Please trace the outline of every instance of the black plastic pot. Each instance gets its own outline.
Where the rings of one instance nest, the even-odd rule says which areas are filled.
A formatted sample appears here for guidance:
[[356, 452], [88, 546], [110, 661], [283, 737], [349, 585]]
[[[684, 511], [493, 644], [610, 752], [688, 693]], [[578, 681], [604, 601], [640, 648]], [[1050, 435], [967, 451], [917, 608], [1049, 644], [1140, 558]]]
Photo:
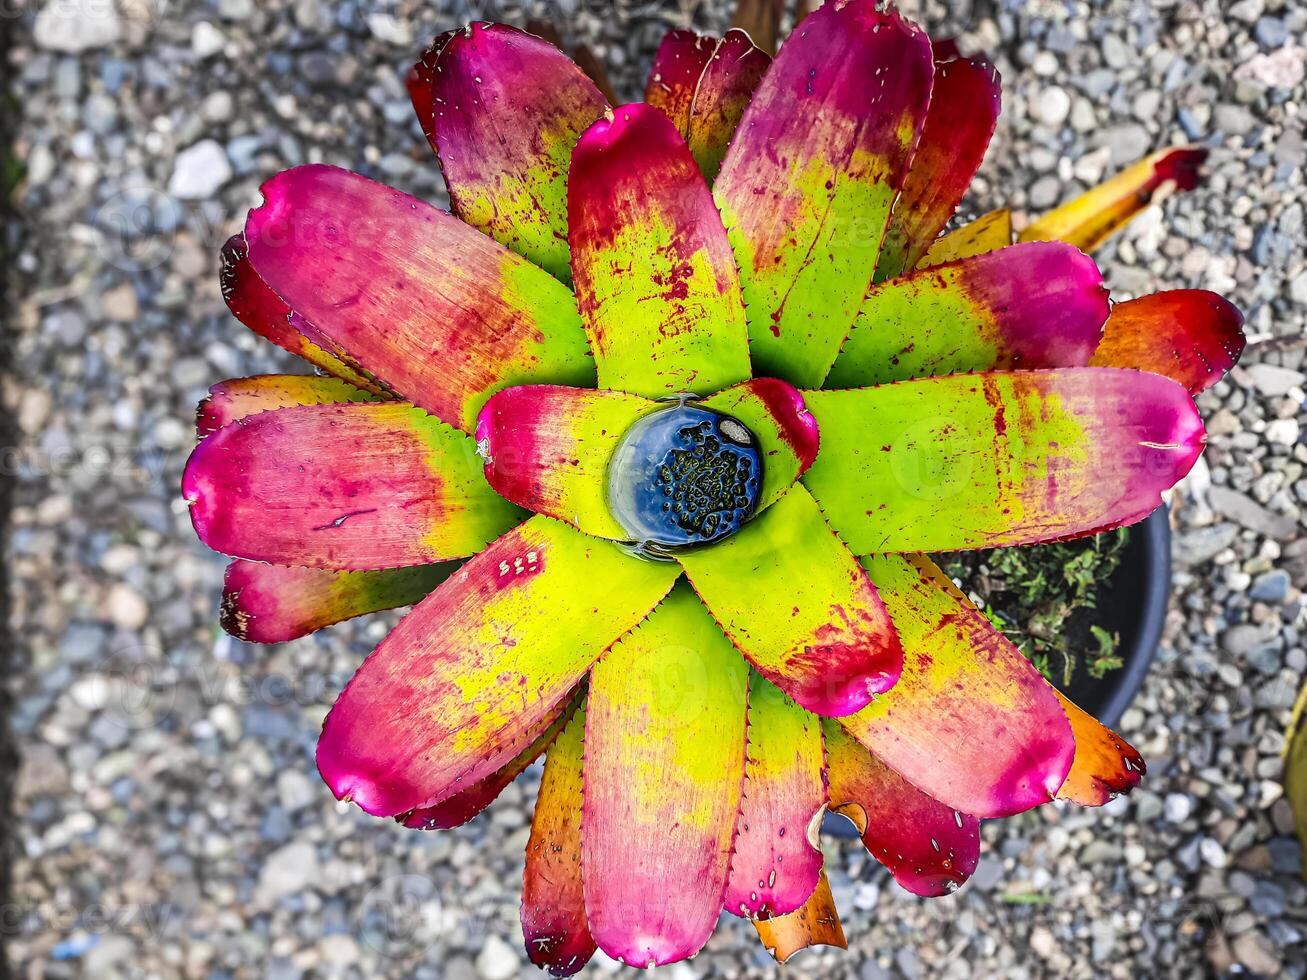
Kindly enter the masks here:
[[1139, 690], [1155, 655], [1164, 628], [1171, 586], [1171, 537], [1167, 509], [1164, 505], [1130, 531], [1119, 568], [1098, 594], [1096, 616], [1099, 626], [1119, 635], [1119, 649], [1124, 665], [1100, 679], [1090, 678], [1081, 666], [1072, 677], [1070, 685], [1060, 686], [1069, 699], [1110, 727], [1117, 724]]
[[[1164, 505], [1142, 522], [1133, 526], [1116, 572], [1098, 594], [1096, 623], [1118, 636], [1123, 666], [1100, 679], [1091, 678], [1081, 665], [1073, 675], [1070, 684], [1058, 687], [1076, 704], [1111, 728], [1116, 725], [1138, 692], [1153, 661], [1164, 628], [1171, 587], [1171, 536], [1167, 509]], [[822, 831], [840, 837], [856, 837], [852, 823], [841, 817], [828, 813]]]

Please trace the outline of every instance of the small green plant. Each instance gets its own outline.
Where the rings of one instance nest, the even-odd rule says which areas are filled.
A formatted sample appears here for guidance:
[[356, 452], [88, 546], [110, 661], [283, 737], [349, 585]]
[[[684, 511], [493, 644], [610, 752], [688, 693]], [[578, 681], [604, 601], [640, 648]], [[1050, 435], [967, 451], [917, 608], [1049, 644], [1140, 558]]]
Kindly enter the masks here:
[[1024, 548], [965, 552], [955, 556], [943, 566], [947, 572], [977, 603], [987, 616], [1050, 681], [1066, 687], [1082, 661], [1089, 676], [1098, 680], [1124, 663], [1118, 654], [1119, 636], [1092, 622], [1102, 584], [1110, 578], [1120, 563], [1129, 532], [1123, 528], [1089, 538]]

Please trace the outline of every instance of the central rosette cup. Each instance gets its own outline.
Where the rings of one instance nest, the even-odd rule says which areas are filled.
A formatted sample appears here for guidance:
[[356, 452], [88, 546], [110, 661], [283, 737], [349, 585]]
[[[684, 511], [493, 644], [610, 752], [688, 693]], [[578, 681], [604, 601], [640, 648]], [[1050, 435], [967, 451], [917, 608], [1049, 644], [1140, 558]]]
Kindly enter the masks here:
[[755, 377], [712, 393], [649, 397], [618, 390], [547, 385], [508, 387], [492, 396], [477, 415], [476, 444], [489, 485], [509, 502], [566, 522], [592, 536], [630, 545], [643, 557], [684, 559], [726, 545], [740, 545], [745, 527], [768, 540], [788, 526], [772, 518], [770, 533], [757, 527], [817, 458], [819, 429], [800, 392], [780, 379]]
[[737, 418], [704, 408], [688, 399], [640, 418], [626, 433], [608, 465], [608, 501], [613, 514], [642, 553], [658, 558], [670, 551], [719, 540], [736, 532], [756, 511], [762, 484], [762, 458], [755, 435]]

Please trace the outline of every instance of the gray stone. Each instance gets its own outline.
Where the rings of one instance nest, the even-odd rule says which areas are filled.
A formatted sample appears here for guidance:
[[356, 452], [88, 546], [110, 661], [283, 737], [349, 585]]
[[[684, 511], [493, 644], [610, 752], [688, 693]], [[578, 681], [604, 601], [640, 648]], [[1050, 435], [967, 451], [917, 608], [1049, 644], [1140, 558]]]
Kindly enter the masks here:
[[978, 860], [977, 866], [970, 880], [971, 887], [982, 892], [989, 892], [995, 888], [1005, 875], [1001, 862], [983, 854]]
[[1128, 67], [1135, 55], [1119, 36], [1110, 33], [1104, 35], [1101, 41], [1101, 46], [1105, 62], [1111, 68], [1119, 70]]
[[117, 122], [118, 115], [116, 102], [111, 98], [101, 93], [95, 93], [86, 99], [83, 109], [83, 118], [88, 129], [98, 134], [103, 135], [112, 131]]
[[1122, 857], [1122, 851], [1121, 846], [1109, 840], [1096, 839], [1087, 844], [1079, 856], [1080, 861], [1090, 865], [1103, 863], [1114, 864], [1119, 863]]
[[1062, 193], [1062, 184], [1054, 175], [1047, 175], [1038, 179], [1031, 187], [1029, 192], [1030, 202], [1033, 207], [1041, 209], [1046, 209], [1057, 203]]
[[922, 967], [921, 960], [914, 951], [906, 946], [896, 949], [894, 957], [895, 964], [901, 973], [910, 980], [915, 980], [922, 975]]
[[264, 980], [302, 980], [304, 973], [302, 969], [290, 960], [283, 957], [273, 957], [268, 962]]
[[1091, 957], [1095, 963], [1103, 963], [1110, 960], [1116, 950], [1116, 930], [1112, 923], [1103, 919], [1095, 919], [1090, 923], [1091, 948]]
[[1277, 164], [1288, 167], [1301, 166], [1307, 159], [1307, 144], [1302, 133], [1293, 130], [1289, 130], [1281, 134], [1275, 144], [1274, 155]]
[[1249, 903], [1250, 908], [1254, 914], [1261, 917], [1263, 921], [1277, 918], [1284, 914], [1286, 905], [1285, 890], [1272, 882], [1262, 880], [1256, 883], [1255, 891]]
[[1244, 106], [1222, 102], [1215, 107], [1213, 119], [1215, 128], [1225, 133], [1233, 135], [1244, 135], [1251, 131], [1256, 124], [1256, 119], [1250, 110]]
[[309, 83], [316, 86], [325, 87], [333, 85], [336, 77], [336, 56], [324, 51], [312, 51], [306, 53], [299, 58], [297, 63], [299, 72]]
[[1291, 583], [1288, 572], [1281, 569], [1274, 569], [1260, 575], [1255, 579], [1249, 591], [1249, 595], [1254, 599], [1270, 603], [1280, 603], [1285, 600]]
[[254, 169], [256, 164], [256, 155], [262, 146], [262, 139], [256, 135], [245, 135], [231, 140], [226, 147], [227, 156], [237, 175], [243, 175], [251, 173]]
[[1276, 977], [1281, 974], [1282, 962], [1275, 946], [1265, 934], [1259, 930], [1253, 930], [1236, 937], [1232, 944], [1232, 950], [1236, 958], [1252, 973], [1267, 977]]
[[1136, 819], [1141, 823], [1145, 824], [1150, 823], [1162, 815], [1164, 809], [1162, 801], [1156, 794], [1145, 790], [1136, 790], [1131, 796], [1135, 809]]
[[1282, 397], [1295, 388], [1302, 389], [1307, 381], [1307, 376], [1302, 372], [1265, 363], [1256, 363], [1241, 369], [1261, 395], [1268, 397]]
[[1239, 624], [1222, 633], [1221, 642], [1222, 649], [1234, 656], [1245, 656], [1251, 651], [1263, 645], [1274, 635], [1261, 626], [1250, 624]]
[[1279, 643], [1275, 644], [1264, 644], [1249, 651], [1246, 656], [1248, 664], [1262, 674], [1272, 676], [1278, 673], [1282, 665]]
[[1098, 69], [1087, 73], [1082, 77], [1077, 79], [1077, 82], [1086, 94], [1094, 99], [1101, 99], [1106, 96], [1113, 86], [1117, 77], [1114, 71], [1107, 69]]
[[1173, 540], [1173, 558], [1179, 565], [1196, 565], [1210, 560], [1232, 545], [1238, 533], [1238, 529], [1234, 524], [1224, 523], [1191, 530], [1178, 535]]
[[1138, 123], [1126, 123], [1109, 127], [1104, 134], [1104, 143], [1110, 148], [1112, 163], [1117, 166], [1127, 165], [1146, 155], [1152, 142], [1152, 138], [1147, 129]]
[[1276, 837], [1269, 842], [1268, 848], [1273, 869], [1282, 874], [1301, 875], [1304, 870], [1301, 845], [1299, 841], [1292, 837]]
[[1255, 38], [1259, 44], [1268, 49], [1278, 48], [1288, 40], [1288, 30], [1283, 19], [1271, 17], [1262, 17], [1256, 22], [1253, 32]]
[[1209, 502], [1214, 510], [1250, 530], [1275, 539], [1288, 538], [1297, 531], [1297, 521], [1284, 515], [1275, 513], [1263, 507], [1247, 495], [1225, 486], [1212, 486], [1208, 492]]
[[60, 310], [51, 314], [46, 318], [45, 327], [55, 339], [66, 347], [75, 348], [80, 347], [86, 336], [87, 326], [85, 318], [75, 310]]
[[1194, 836], [1174, 852], [1175, 859], [1182, 867], [1191, 872], [1196, 872], [1200, 865], [1200, 858], [1199, 854], [1200, 838]]
[[285, 769], [277, 775], [277, 791], [281, 804], [287, 811], [294, 812], [310, 805], [319, 799], [319, 786], [310, 781], [304, 773], [296, 769]]
[[1231, 873], [1228, 879], [1228, 885], [1231, 893], [1244, 898], [1249, 898], [1255, 893], [1257, 881], [1250, 875], [1239, 870]]

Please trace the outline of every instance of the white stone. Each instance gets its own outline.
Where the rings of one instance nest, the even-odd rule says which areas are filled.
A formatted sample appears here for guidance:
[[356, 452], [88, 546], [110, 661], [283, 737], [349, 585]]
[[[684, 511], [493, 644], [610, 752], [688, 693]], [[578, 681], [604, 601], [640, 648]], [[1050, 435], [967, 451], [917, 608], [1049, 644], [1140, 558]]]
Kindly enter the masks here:
[[1187, 819], [1192, 813], [1193, 802], [1186, 794], [1173, 793], [1166, 796], [1164, 809], [1166, 818], [1169, 822], [1176, 824], [1180, 823]]
[[1036, 54], [1032, 64], [1034, 73], [1042, 77], [1050, 77], [1057, 74], [1060, 68], [1056, 55], [1046, 50], [1040, 50]]
[[1264, 780], [1259, 783], [1259, 798], [1258, 805], [1260, 809], [1268, 808], [1283, 795], [1283, 784], [1275, 780]]
[[1168, 232], [1164, 211], [1158, 204], [1149, 204], [1127, 228], [1128, 240], [1132, 243], [1139, 254], [1149, 258], [1156, 255]]
[[153, 433], [156, 443], [163, 449], [178, 449], [194, 438], [193, 433], [193, 427], [189, 427], [174, 417], [165, 417], [155, 425]]
[[222, 18], [232, 20], [246, 20], [253, 16], [256, 6], [254, 0], [219, 0], [218, 9], [219, 14]]
[[255, 895], [255, 900], [264, 905], [271, 905], [286, 896], [302, 890], [315, 881], [319, 871], [316, 850], [309, 842], [297, 841], [286, 845], [269, 856], [260, 871], [259, 880]]
[[1266, 425], [1265, 436], [1269, 442], [1288, 446], [1293, 446], [1299, 441], [1300, 427], [1298, 420], [1291, 418], [1275, 420]]
[[230, 163], [222, 146], [215, 140], [205, 139], [178, 153], [168, 187], [169, 196], [184, 199], [202, 199], [211, 197], [232, 177], [233, 173]]
[[510, 980], [517, 975], [522, 963], [516, 951], [496, 935], [489, 935], [476, 959], [477, 974], [484, 980]]
[[1307, 49], [1297, 45], [1291, 41], [1273, 53], [1256, 55], [1234, 70], [1234, 78], [1239, 81], [1249, 81], [1268, 87], [1290, 90], [1296, 88], [1307, 75]]
[[351, 936], [341, 933], [333, 933], [323, 938], [319, 944], [319, 953], [323, 962], [333, 968], [347, 967], [357, 962], [360, 951], [357, 943]]
[[99, 565], [106, 572], [111, 575], [120, 576], [139, 563], [141, 557], [139, 549], [134, 546], [123, 543], [118, 543], [109, 547], [100, 558]]
[[192, 52], [198, 59], [203, 60], [218, 54], [223, 50], [226, 44], [226, 37], [221, 30], [208, 21], [198, 21], [192, 29], [191, 42]]
[[623, 964], [611, 958], [601, 948], [595, 952], [590, 965], [605, 974], [612, 975], [616, 975], [624, 969]]
[[202, 113], [206, 119], [216, 122], [224, 122], [230, 119], [234, 110], [234, 100], [230, 92], [221, 90], [211, 94], [204, 99], [201, 107]]
[[294, 812], [312, 804], [317, 796], [315, 787], [299, 769], [284, 769], [278, 774], [277, 781], [278, 796], [281, 804], [287, 811]]
[[135, 944], [129, 936], [110, 932], [103, 935], [88, 951], [83, 962], [86, 976], [107, 976], [123, 964], [133, 959], [137, 952]]
[[1216, 839], [1204, 837], [1199, 843], [1199, 852], [1205, 863], [1214, 868], [1224, 868], [1228, 863], [1228, 858], [1222, 845]]
[[45, 49], [69, 53], [77, 53], [114, 44], [119, 39], [121, 31], [120, 21], [114, 0], [49, 0], [36, 17], [33, 33], [36, 44]]
[[1056, 86], [1050, 86], [1041, 92], [1034, 106], [1034, 111], [1037, 119], [1046, 125], [1055, 128], [1061, 127], [1068, 117], [1071, 107], [1071, 98], [1064, 89]]
[[1075, 100], [1073, 106], [1071, 114], [1071, 125], [1079, 132], [1089, 132], [1098, 126], [1098, 119], [1092, 102], [1087, 99], [1080, 97]]
[[367, 24], [372, 35], [383, 42], [402, 47], [409, 47], [412, 43], [412, 31], [406, 22], [399, 20], [389, 13], [372, 13], [367, 18]]
[[878, 884], [873, 882], [861, 882], [856, 885], [854, 895], [854, 906], [863, 911], [869, 911], [877, 905], [880, 895], [880, 888]]
[[1288, 289], [1289, 297], [1295, 302], [1301, 305], [1307, 306], [1307, 270], [1304, 270], [1295, 277], [1290, 283]]
[[1032, 930], [1029, 941], [1031, 949], [1041, 958], [1048, 959], [1057, 951], [1057, 942], [1052, 933], [1047, 928], [1039, 927]]
[[1073, 169], [1075, 178], [1088, 185], [1094, 185], [1101, 181], [1111, 160], [1111, 150], [1107, 147], [1103, 147], [1086, 153], [1076, 160]]
[[111, 686], [106, 676], [98, 673], [88, 675], [73, 682], [68, 689], [68, 695], [74, 704], [88, 712], [98, 711], [106, 705], [111, 694]]
[[29, 151], [25, 175], [25, 180], [29, 186], [39, 186], [45, 183], [52, 175], [56, 166], [56, 158], [49, 146], [43, 143], [37, 143]]
[[1230, 6], [1227, 12], [1231, 18], [1251, 24], [1261, 17], [1265, 9], [1265, 0], [1240, 0]]
[[139, 593], [124, 583], [116, 583], [110, 588], [106, 598], [106, 612], [110, 620], [116, 625], [126, 630], [140, 630], [148, 620], [149, 610], [147, 602]]
[[53, 396], [44, 388], [25, 389], [20, 398], [17, 416], [20, 430], [25, 434], [32, 435], [40, 431], [50, 416], [53, 406]]
[[102, 311], [108, 319], [119, 322], [130, 322], [135, 321], [139, 313], [139, 305], [135, 290], [131, 283], [125, 282], [105, 292], [102, 297]]

